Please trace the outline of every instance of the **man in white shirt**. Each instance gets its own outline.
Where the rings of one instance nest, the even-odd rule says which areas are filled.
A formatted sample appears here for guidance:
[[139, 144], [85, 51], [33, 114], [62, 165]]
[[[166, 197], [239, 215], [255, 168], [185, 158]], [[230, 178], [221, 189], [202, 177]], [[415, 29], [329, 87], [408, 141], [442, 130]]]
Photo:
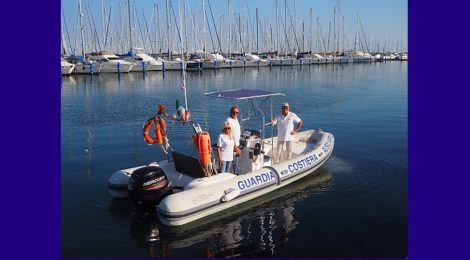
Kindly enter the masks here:
[[[232, 130], [232, 134], [235, 144], [235, 149], [236, 151], [237, 149], [239, 154], [239, 149], [238, 148], [240, 144], [240, 138], [241, 134], [240, 125], [238, 119], [238, 115], [240, 111], [238, 107], [236, 106], [232, 106], [234, 107], [231, 107], [229, 116], [226, 120], [230, 125]], [[238, 158], [236, 156], [232, 165], [233, 171], [236, 175], [237, 173]]]
[[[282, 106], [282, 110], [281, 114], [275, 119], [270, 121], [273, 126], [277, 124], [278, 128], [278, 138], [274, 162], [277, 163], [279, 162], [281, 153], [284, 145], [286, 145], [287, 153], [287, 159], [290, 159], [292, 154], [291, 150], [292, 146], [292, 141], [294, 141], [294, 136], [298, 131], [301, 127], [303, 123], [301, 119], [294, 113], [289, 111], [289, 104], [285, 102]], [[295, 128], [294, 130], [294, 124], [297, 124]]]
[[241, 134], [240, 125], [238, 119], [238, 115], [240, 111], [238, 107], [237, 106], [233, 106], [230, 110], [230, 114], [229, 116], [226, 120], [226, 122], [229, 122], [232, 129], [232, 133], [235, 143], [235, 144], [237, 147], [241, 144], [239, 143]]

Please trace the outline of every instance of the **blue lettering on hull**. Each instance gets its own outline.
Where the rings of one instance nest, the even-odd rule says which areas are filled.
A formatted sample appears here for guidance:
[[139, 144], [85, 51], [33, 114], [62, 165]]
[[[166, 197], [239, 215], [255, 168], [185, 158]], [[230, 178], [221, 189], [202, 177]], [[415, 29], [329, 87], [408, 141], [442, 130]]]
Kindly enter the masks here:
[[250, 177], [240, 181], [238, 181], [238, 188], [241, 190], [252, 188], [271, 181], [276, 178], [271, 170], [270, 172], [262, 173], [253, 177]]
[[304, 168], [308, 167], [318, 161], [318, 159], [316, 155], [312, 155], [303, 159], [288, 165], [288, 169], [290, 173], [292, 173], [303, 169]]

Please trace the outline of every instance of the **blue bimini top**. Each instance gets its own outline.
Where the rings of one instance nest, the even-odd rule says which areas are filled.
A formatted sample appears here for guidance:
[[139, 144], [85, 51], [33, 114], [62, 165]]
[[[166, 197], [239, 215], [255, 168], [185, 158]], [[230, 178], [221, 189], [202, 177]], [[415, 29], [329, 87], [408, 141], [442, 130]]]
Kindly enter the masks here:
[[276, 92], [270, 92], [262, 90], [239, 89], [234, 89], [236, 90], [230, 90], [211, 92], [205, 93], [204, 95], [211, 97], [212, 97], [241, 100], [247, 99], [251, 99], [263, 97], [280, 96], [285, 96], [285, 94]]

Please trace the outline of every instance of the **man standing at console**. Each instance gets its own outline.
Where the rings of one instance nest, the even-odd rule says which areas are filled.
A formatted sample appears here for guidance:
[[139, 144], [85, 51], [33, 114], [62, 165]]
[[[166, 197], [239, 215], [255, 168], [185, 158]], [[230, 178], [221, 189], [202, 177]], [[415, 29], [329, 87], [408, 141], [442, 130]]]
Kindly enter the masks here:
[[[292, 155], [292, 141], [294, 141], [294, 136], [300, 129], [303, 123], [301, 119], [294, 113], [289, 111], [289, 103], [283, 103], [282, 108], [281, 114], [275, 119], [270, 121], [272, 126], [277, 124], [278, 132], [278, 138], [275, 156], [274, 163], [278, 163], [280, 160], [282, 150], [284, 145], [286, 145], [287, 153], [287, 159], [290, 159]], [[297, 124], [295, 128], [294, 129], [294, 124]]]

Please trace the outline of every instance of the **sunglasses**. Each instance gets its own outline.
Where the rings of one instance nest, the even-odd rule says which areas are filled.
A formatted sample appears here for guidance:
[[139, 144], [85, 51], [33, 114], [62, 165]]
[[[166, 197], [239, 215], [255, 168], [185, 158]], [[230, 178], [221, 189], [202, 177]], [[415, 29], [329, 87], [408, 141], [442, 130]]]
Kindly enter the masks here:
[[224, 130], [230, 130], [232, 128], [230, 127], [225, 127]]
[[289, 107], [285, 106], [283, 107], [281, 108], [283, 109], [289, 109]]
[[239, 114], [239, 111], [231, 111], [235, 114]]

